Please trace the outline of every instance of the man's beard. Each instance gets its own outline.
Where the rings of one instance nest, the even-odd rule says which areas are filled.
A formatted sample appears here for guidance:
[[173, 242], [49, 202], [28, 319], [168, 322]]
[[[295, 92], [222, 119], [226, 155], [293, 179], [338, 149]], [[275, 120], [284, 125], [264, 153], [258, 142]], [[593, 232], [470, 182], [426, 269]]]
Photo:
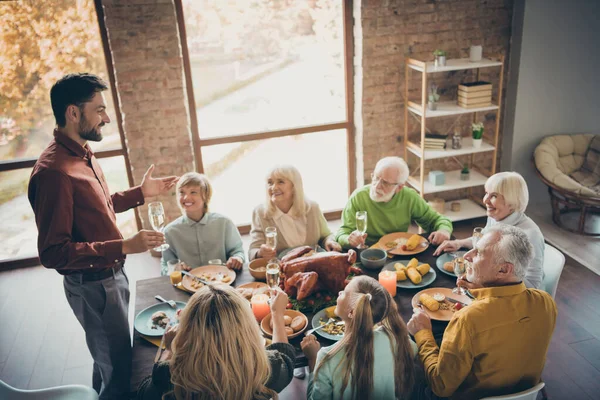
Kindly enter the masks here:
[[371, 186], [369, 193], [369, 195], [372, 201], [377, 202], [387, 202], [391, 200], [395, 193], [395, 191], [393, 190], [386, 194], [382, 195], [377, 194], [375, 186]]
[[99, 130], [100, 127], [104, 126], [104, 121], [96, 128], [90, 128], [87, 120], [84, 117], [79, 124], [79, 134], [81, 138], [87, 140], [91, 141], [100, 142], [103, 138], [102, 134]]

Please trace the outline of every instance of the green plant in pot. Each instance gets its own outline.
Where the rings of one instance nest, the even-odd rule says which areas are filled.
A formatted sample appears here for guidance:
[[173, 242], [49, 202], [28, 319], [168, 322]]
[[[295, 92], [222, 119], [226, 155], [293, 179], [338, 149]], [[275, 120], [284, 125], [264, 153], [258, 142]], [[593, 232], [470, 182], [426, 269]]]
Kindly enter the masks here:
[[436, 110], [437, 108], [437, 102], [439, 101], [440, 97], [438, 93], [437, 92], [437, 85], [433, 84], [430, 87], [429, 91], [428, 102], [428, 108], [431, 110]]
[[437, 49], [433, 52], [434, 58], [435, 56], [434, 62], [434, 66], [436, 67], [441, 66], [445, 66], [446, 64], [446, 52], [443, 50]]
[[463, 168], [462, 168], [460, 176], [460, 180], [466, 181], [470, 179], [470, 173], [469, 169], [468, 164], [464, 164]]
[[480, 148], [482, 143], [484, 128], [484, 126], [482, 122], [477, 122], [479, 123], [472, 123], [472, 131], [473, 147], [476, 148]]

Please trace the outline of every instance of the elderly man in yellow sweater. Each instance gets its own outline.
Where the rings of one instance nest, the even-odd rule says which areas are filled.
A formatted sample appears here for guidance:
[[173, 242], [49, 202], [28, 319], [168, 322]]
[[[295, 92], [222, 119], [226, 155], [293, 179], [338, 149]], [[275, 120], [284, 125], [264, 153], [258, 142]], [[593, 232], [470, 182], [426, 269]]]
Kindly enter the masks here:
[[477, 283], [483, 288], [470, 290], [475, 299], [470, 305], [456, 312], [445, 331], [440, 348], [436, 343], [433, 336], [430, 318], [424, 311], [416, 309], [408, 325], [409, 332], [414, 335], [431, 389], [435, 395], [455, 399], [475, 399], [518, 392], [530, 388], [539, 383], [544, 366], [546, 354], [555, 325], [557, 313], [556, 305], [550, 295], [537, 289], [527, 289], [523, 281], [526, 268], [533, 256], [532, 246], [524, 232], [516, 227], [500, 224], [489, 230], [478, 242], [476, 247], [464, 256], [471, 264], [467, 269], [466, 280]]

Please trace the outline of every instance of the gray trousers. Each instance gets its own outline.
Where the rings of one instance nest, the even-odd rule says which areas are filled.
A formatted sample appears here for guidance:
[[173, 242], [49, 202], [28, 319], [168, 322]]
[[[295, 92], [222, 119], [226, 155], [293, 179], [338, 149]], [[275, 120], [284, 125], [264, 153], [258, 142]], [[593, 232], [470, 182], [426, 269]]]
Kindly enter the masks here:
[[128, 321], [128, 307], [130, 294], [128, 279], [123, 269], [110, 277], [102, 280], [90, 282], [82, 282], [80, 274], [69, 275], [64, 277], [64, 289], [69, 304], [85, 332], [87, 345], [94, 361], [93, 370], [93, 387], [99, 394], [101, 400], [126, 399], [130, 390], [132, 352]]

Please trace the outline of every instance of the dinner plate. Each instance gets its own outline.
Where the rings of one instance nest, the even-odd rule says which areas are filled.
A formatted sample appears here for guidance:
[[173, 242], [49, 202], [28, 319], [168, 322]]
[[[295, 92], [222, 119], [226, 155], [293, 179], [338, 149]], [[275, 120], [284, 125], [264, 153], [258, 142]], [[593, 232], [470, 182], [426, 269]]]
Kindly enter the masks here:
[[429, 243], [425, 237], [421, 237], [421, 241], [419, 245], [414, 250], [410, 251], [403, 251], [400, 246], [396, 245], [394, 248], [386, 245], [400, 238], [409, 239], [414, 233], [402, 232], [397, 232], [395, 233], [391, 233], [383, 236], [377, 243], [380, 249], [387, 250], [388, 254], [399, 255], [411, 255], [418, 254], [424, 251], [429, 247]]
[[[312, 329], [316, 328], [322, 325], [320, 323], [321, 318], [325, 323], [329, 319], [326, 315], [325, 308], [316, 313], [313, 317], [311, 322], [312, 326]], [[323, 329], [320, 329], [313, 332], [324, 338], [335, 341], [342, 339], [344, 335], [333, 335], [323, 331]], [[337, 321], [340, 318], [336, 317]]]
[[134, 321], [134, 327], [139, 333], [148, 336], [162, 336], [166, 330], [156, 325], [153, 330], [152, 325], [151, 317], [155, 312], [162, 311], [170, 318], [170, 325], [176, 322], [175, 315], [176, 311], [185, 307], [187, 303], [179, 301], [175, 301], [177, 309], [173, 309], [166, 303], [159, 303], [151, 306], [139, 312]]
[[[293, 250], [298, 248], [299, 247], [305, 247], [304, 245], [302, 246], [298, 246], [290, 248], [285, 249], [281, 251], [278, 255], [278, 258], [281, 259], [286, 255]], [[317, 248], [317, 252], [325, 252], [327, 251], [319, 246]]]
[[[452, 289], [446, 288], [429, 288], [421, 291], [414, 295], [411, 301], [412, 307], [418, 307], [419, 301], [419, 297], [422, 293], [426, 293], [432, 296], [436, 293], [440, 293], [449, 298], [457, 300], [468, 305], [473, 301], [467, 296], [453, 293]], [[446, 321], [450, 321], [454, 313], [453, 311], [449, 310], [445, 310], [431, 311], [424, 306], [421, 308], [429, 315], [432, 320]]]
[[241, 288], [256, 289], [264, 287], [267, 288], [268, 286], [266, 283], [262, 282], [250, 282], [248, 283], [247, 283], [236, 286], [236, 288]]
[[[455, 257], [460, 257], [464, 256], [465, 253], [466, 255], [466, 251], [457, 251], [453, 253], [445, 253], [438, 257], [436, 261], [436, 265], [439, 270], [444, 273], [448, 275], [454, 277], [458, 277], [453, 272], [447, 271], [443, 268], [444, 264], [447, 262], [453, 261]], [[454, 257], [450, 254], [455, 254], [456, 256]]]
[[[298, 336], [307, 329], [308, 323], [308, 319], [305, 314], [295, 310], [290, 310], [286, 310], [284, 315], [290, 316], [293, 319], [298, 316], [303, 317], [304, 324], [303, 328], [296, 332], [291, 335], [287, 335], [288, 339], [294, 338]], [[273, 331], [270, 326], [270, 322], [272, 315], [270, 313], [262, 319], [260, 325], [262, 332], [268, 336], [268, 337], [272, 337]]]
[[[419, 284], [415, 284], [407, 278], [406, 280], [402, 281], [397, 281], [397, 287], [405, 289], [413, 289], [422, 288], [427, 286], [434, 282], [437, 276], [435, 270], [430, 266], [428, 273], [422, 276], [422, 280]], [[405, 265], [407, 265], [410, 260], [399, 260], [397, 261], [391, 262], [385, 265], [382, 270], [392, 271], [396, 271], [394, 264], [399, 262]], [[421, 265], [425, 263], [419, 262], [418, 265]]]
[[[218, 280], [212, 282], [217, 283], [222, 283], [230, 285], [233, 283], [236, 278], [236, 273], [230, 269], [225, 266], [219, 265], [210, 265], [206, 266], [203, 266], [192, 269], [189, 273], [196, 276], [200, 277], [204, 274], [222, 274], [222, 276], [227, 276], [231, 279], [227, 282], [221, 282]], [[196, 292], [199, 288], [194, 287], [192, 284], [195, 282], [194, 279], [188, 276], [184, 275], [182, 282], [182, 286], [189, 291]]]

